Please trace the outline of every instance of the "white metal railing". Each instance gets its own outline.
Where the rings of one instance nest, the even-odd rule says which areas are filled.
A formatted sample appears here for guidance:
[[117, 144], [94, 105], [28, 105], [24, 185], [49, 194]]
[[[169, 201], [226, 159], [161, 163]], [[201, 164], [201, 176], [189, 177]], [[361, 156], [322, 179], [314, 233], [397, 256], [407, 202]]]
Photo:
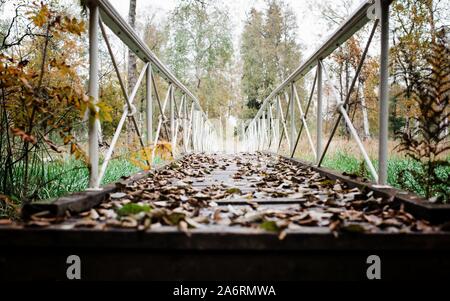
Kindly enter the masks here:
[[[299, 140], [304, 129], [306, 133], [312, 152], [315, 157], [317, 166], [321, 165], [342, 117], [352, 136], [358, 145], [370, 173], [377, 183], [385, 185], [387, 178], [388, 104], [389, 85], [388, 80], [389, 26], [389, 6], [393, 0], [367, 0], [361, 4], [359, 8], [302, 64], [277, 87], [271, 93], [263, 102], [255, 117], [249, 124], [244, 135], [245, 146], [248, 151], [267, 150], [278, 152], [285, 135], [291, 157], [294, 156]], [[374, 35], [379, 24], [381, 24], [380, 79], [380, 87], [379, 98], [380, 102], [379, 117], [379, 164], [377, 173], [346, 110], [347, 105], [360, 73]], [[332, 83], [332, 92], [337, 104], [338, 117], [334, 124], [332, 132], [324, 149], [322, 141], [323, 119], [323, 82], [331, 80], [322, 61], [364, 26], [372, 20], [374, 21], [373, 27], [346, 97], [345, 101], [342, 101]], [[315, 67], [316, 73], [305, 111], [304, 112], [295, 85], [296, 81], [306, 76]], [[314, 144], [306, 121], [315, 90], [317, 94], [316, 144]], [[295, 127], [295, 104], [296, 102], [300, 113], [301, 127], [297, 133]], [[284, 115], [281, 103], [283, 96], [288, 105]], [[291, 126], [288, 130], [288, 120]], [[282, 126], [280, 134], [280, 122]], [[273, 108], [276, 112], [274, 117]]]
[[[182, 152], [197, 151], [214, 151], [218, 144], [213, 142], [218, 139], [214, 128], [203, 111], [198, 100], [193, 93], [176, 78], [173, 74], [149, 49], [137, 34], [112, 6], [107, 0], [87, 0], [86, 4], [89, 9], [89, 99], [96, 111], [100, 110], [96, 105], [99, 101], [99, 66], [98, 57], [100, 32], [103, 37], [120, 84], [125, 101], [122, 115], [99, 170], [99, 132], [101, 124], [98, 119], [96, 112], [89, 112], [89, 146], [90, 174], [89, 189], [100, 189], [100, 184], [126, 121], [129, 118], [139, 139], [140, 145], [146, 154], [145, 159], [150, 166], [155, 155], [156, 147], [163, 131], [170, 140], [173, 155], [178, 154], [178, 138], [180, 130], [183, 139]], [[119, 71], [106, 30], [105, 25], [139, 58], [145, 63], [134, 87], [129, 96]], [[145, 140], [139, 128], [138, 123], [135, 117], [136, 108], [134, 104], [138, 90], [143, 82], [145, 83], [145, 104], [146, 108], [145, 121]], [[161, 102], [155, 79], [156, 74], [169, 84], [163, 104]], [[159, 119], [155, 137], [153, 137], [153, 95], [157, 103]], [[181, 95], [180, 99], [176, 100], [176, 91]]]

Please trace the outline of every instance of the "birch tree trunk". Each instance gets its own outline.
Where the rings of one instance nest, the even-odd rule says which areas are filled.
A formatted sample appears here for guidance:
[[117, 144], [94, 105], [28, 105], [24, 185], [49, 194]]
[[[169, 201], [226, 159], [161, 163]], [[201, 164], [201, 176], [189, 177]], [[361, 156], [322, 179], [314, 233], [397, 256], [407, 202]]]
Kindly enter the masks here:
[[[128, 85], [129, 95], [130, 95], [137, 81], [136, 75], [137, 69], [137, 62], [135, 54], [128, 48]], [[128, 18], [128, 22], [133, 29], [135, 29], [136, 11], [136, 0], [130, 0], [129, 13]], [[127, 141], [127, 145], [131, 147], [133, 133], [132, 123], [129, 117], [126, 123]]]
[[363, 121], [363, 140], [370, 138], [370, 130], [368, 116], [366, 102], [363, 89], [363, 85], [360, 85], [362, 90], [360, 94], [361, 96], [360, 100], [361, 104], [361, 108]]

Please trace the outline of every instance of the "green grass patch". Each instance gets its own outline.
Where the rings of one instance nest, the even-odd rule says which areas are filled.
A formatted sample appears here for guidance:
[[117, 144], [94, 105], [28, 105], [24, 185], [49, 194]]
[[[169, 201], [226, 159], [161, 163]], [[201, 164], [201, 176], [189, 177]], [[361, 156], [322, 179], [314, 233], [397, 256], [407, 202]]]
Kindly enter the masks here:
[[[31, 165], [32, 167], [29, 186], [34, 193], [33, 201], [46, 201], [50, 202], [54, 199], [72, 193], [88, 189], [89, 175], [89, 171], [85, 164], [72, 158], [66, 161], [58, 160], [52, 161], [45, 163], [35, 162]], [[133, 175], [141, 170], [134, 165], [127, 159], [121, 158], [112, 160], [109, 163], [101, 184], [104, 185], [118, 181], [121, 177]], [[14, 169], [12, 175], [14, 186], [8, 197], [12, 202], [18, 206], [22, 205], [21, 191], [23, 184], [23, 165], [17, 165]], [[17, 215], [11, 206], [7, 206], [0, 202], [0, 218], [7, 218]], [[156, 166], [161, 164], [165, 161], [156, 156], [153, 163]]]
[[361, 163], [359, 159], [355, 157], [342, 152], [337, 152], [336, 154], [330, 157], [326, 156], [323, 161], [322, 166], [335, 170], [352, 174], [356, 174], [360, 175]]
[[[418, 179], [425, 174], [423, 164], [409, 158], [401, 157], [391, 157], [388, 161], [388, 184], [391, 186], [414, 193], [421, 196], [425, 196], [425, 188]], [[340, 152], [338, 152], [331, 156], [326, 156], [322, 165], [322, 166], [342, 172], [353, 174], [373, 180], [368, 171], [363, 160], [351, 154]], [[438, 168], [439, 177], [443, 179], [448, 179], [446, 183], [450, 183], [450, 168], [447, 167]], [[450, 184], [440, 186], [441, 190], [448, 195], [450, 195]], [[377, 170], [378, 166], [378, 160], [372, 160], [373, 165]]]
[[[89, 172], [87, 167], [81, 162], [73, 159], [65, 162], [50, 162], [45, 169], [45, 177], [47, 184], [42, 187], [38, 190], [38, 199], [43, 200], [50, 199], [68, 194], [69, 193], [85, 190], [88, 186], [89, 176]], [[126, 159], [116, 159], [109, 162], [108, 167], [100, 185], [103, 185], [117, 181], [122, 177], [132, 175], [140, 170]]]
[[[46, 163], [40, 162], [33, 162], [32, 167], [29, 187], [34, 193], [33, 201], [51, 201], [56, 198], [76, 192], [88, 189], [89, 175], [89, 171], [85, 164], [72, 158], [65, 161], [59, 160], [51, 161]], [[101, 186], [118, 181], [121, 177], [133, 175], [141, 170], [125, 158], [110, 160], [107, 170], [102, 180]], [[8, 198], [19, 207], [22, 203], [21, 190], [23, 186], [23, 165], [18, 165], [14, 167], [12, 178], [14, 184], [10, 193], [8, 193]], [[12, 217], [14, 213], [11, 206], [0, 203], [0, 218]], [[154, 163], [155, 166], [165, 162], [160, 158], [155, 156]]]

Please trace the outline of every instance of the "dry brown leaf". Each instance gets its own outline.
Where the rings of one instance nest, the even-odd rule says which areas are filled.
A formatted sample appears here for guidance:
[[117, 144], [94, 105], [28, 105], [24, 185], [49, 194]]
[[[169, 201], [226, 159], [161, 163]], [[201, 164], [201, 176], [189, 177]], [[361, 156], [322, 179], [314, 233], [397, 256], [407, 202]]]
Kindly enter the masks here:
[[75, 223], [75, 227], [83, 227], [92, 228], [98, 225], [99, 224], [95, 221], [88, 219], [84, 219], [80, 220]]

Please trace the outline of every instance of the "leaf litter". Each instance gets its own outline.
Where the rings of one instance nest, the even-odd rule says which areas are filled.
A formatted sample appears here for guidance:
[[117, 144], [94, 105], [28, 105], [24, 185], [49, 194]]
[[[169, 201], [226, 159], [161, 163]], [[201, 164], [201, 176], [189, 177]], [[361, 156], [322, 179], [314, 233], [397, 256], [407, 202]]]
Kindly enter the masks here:
[[[232, 227], [244, 227], [278, 233], [278, 239], [284, 239], [289, 231], [306, 227], [328, 227], [336, 236], [340, 233], [362, 233], [389, 232], [394, 233], [439, 231], [442, 227], [431, 225], [428, 221], [417, 219], [404, 210], [403, 206], [392, 199], [376, 197], [373, 192], [349, 186], [344, 182], [327, 178], [307, 166], [300, 166], [286, 159], [264, 154], [249, 154], [244, 153], [236, 155], [192, 154], [172, 163], [164, 168], [150, 171], [147, 177], [126, 185], [118, 184], [116, 192], [112, 193], [106, 201], [88, 211], [71, 218], [76, 220], [74, 227], [103, 228], [109, 227], [142, 230], [171, 226], [191, 236], [191, 229], [197, 229], [212, 225]], [[35, 216], [28, 222], [28, 226], [43, 227], [62, 221], [42, 216]], [[283, 205], [277, 200], [291, 200], [295, 205]], [[274, 200], [269, 204], [259, 204], [261, 200]], [[232, 203], [238, 200], [245, 201], [238, 205]], [[445, 225], [442, 230], [446, 230], [449, 226]]]

